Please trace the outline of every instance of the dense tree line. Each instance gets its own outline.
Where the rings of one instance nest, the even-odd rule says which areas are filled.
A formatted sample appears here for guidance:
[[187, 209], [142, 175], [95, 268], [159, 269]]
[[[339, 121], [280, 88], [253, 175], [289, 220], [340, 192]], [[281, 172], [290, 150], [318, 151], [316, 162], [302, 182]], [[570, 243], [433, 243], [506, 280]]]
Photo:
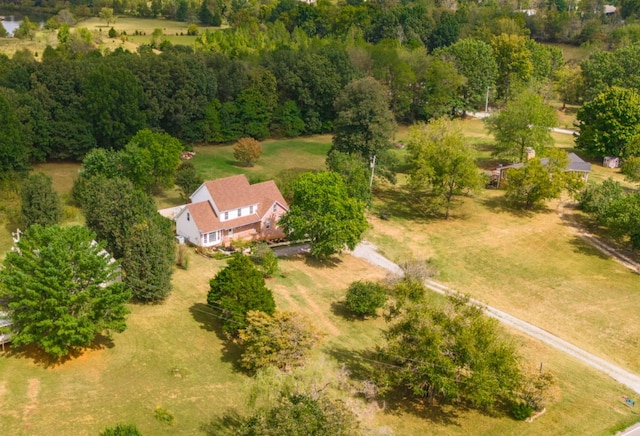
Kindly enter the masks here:
[[[293, 136], [333, 131], [339, 110], [333, 105], [343, 89], [355, 79], [374, 77], [386, 91], [395, 120], [406, 122], [429, 119], [445, 114], [453, 115], [482, 106], [484, 93], [501, 82], [500, 91], [506, 96], [510, 86], [542, 77], [550, 78], [560, 62], [558, 52], [521, 37], [507, 49], [497, 50], [501, 36], [457, 40], [458, 36], [437, 46], [443, 47], [429, 56], [423, 45], [411, 46], [386, 38], [373, 45], [356, 34], [345, 40], [308, 34], [297, 26], [290, 30], [280, 20], [261, 27], [249, 25], [201, 35], [194, 48], [161, 43], [162, 54], [155, 54], [148, 45], [133, 53], [120, 50], [106, 54], [94, 49], [79, 29], [58, 33], [59, 43], [56, 48], [48, 47], [37, 62], [28, 51], [20, 51], [10, 58], [0, 54], [0, 105], [3, 119], [1, 136], [8, 144], [0, 154], [0, 166], [6, 170], [22, 170], [29, 161], [52, 159], [81, 159], [94, 148], [121, 150], [140, 129], [147, 128], [165, 132], [185, 142], [229, 142], [244, 137]], [[524, 61], [524, 70], [513, 70], [512, 58]], [[482, 56], [482, 62], [476, 62], [475, 53]]]

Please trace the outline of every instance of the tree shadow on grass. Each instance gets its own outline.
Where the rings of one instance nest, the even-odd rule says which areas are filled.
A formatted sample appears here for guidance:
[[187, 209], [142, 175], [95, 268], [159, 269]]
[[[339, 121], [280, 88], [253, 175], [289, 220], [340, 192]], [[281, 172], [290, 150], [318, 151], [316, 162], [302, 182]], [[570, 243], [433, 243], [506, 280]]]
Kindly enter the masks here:
[[40, 347], [34, 344], [22, 346], [5, 345], [5, 350], [0, 356], [4, 354], [7, 357], [11, 357], [31, 359], [35, 364], [40, 365], [46, 368], [55, 368], [80, 357], [85, 353], [89, 351], [96, 351], [115, 347], [115, 345], [112, 339], [103, 335], [97, 335], [91, 344], [84, 348], [73, 348], [68, 355], [60, 358], [54, 357], [48, 354]]
[[573, 247], [573, 252], [585, 255], [594, 256], [604, 260], [610, 259], [610, 256], [606, 255], [596, 248], [586, 240], [582, 237], [578, 236], [574, 236], [570, 242]]
[[245, 369], [241, 367], [240, 360], [242, 352], [242, 348], [227, 334], [223, 331], [219, 312], [204, 303], [195, 303], [189, 309], [194, 320], [199, 323], [201, 328], [205, 330], [216, 334], [223, 344], [221, 362], [232, 363], [234, 372], [239, 372], [246, 373]]
[[[438, 425], [459, 426], [458, 419], [460, 413], [466, 411], [466, 405], [456, 405], [456, 407], [444, 407], [437, 403], [433, 404], [409, 394], [405, 388], [391, 388], [379, 403], [384, 403], [385, 413], [396, 415], [408, 413]], [[351, 379], [357, 381], [374, 380], [381, 366], [393, 370], [393, 365], [379, 360], [378, 356], [374, 351], [364, 350], [352, 350], [340, 347], [325, 348], [326, 352], [344, 366], [349, 371]]]
[[244, 421], [243, 417], [235, 410], [227, 410], [222, 416], [214, 417], [211, 421], [201, 425], [200, 430], [208, 436], [232, 436], [238, 434], [238, 430]]
[[339, 266], [343, 261], [338, 255], [334, 255], [326, 258], [316, 258], [308, 254], [307, 253], [304, 257], [305, 264], [310, 267], [318, 269], [335, 268]]
[[538, 212], [550, 211], [548, 208], [536, 209], [525, 209], [511, 205], [505, 198], [503, 194], [502, 196], [492, 196], [481, 199], [481, 203], [492, 212], [497, 213], [507, 213], [517, 217], [526, 218], [531, 218]]
[[427, 221], [432, 217], [433, 211], [426, 210], [421, 206], [427, 204], [419, 198], [416, 198], [416, 194], [411, 194], [408, 190], [396, 186], [385, 189], [376, 190], [375, 197], [384, 203], [376, 208], [377, 213], [381, 218], [384, 217], [387, 219], [391, 217], [396, 217], [407, 220], [423, 222]]

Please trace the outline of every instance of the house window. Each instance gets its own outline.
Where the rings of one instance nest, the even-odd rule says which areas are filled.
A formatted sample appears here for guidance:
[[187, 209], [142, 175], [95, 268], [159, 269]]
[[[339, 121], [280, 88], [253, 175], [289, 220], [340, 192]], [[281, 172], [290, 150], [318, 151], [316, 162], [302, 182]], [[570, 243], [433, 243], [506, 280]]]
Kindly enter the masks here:
[[229, 218], [229, 213], [227, 210], [224, 214], [224, 220], [228, 220]]
[[273, 205], [273, 212], [276, 212], [277, 210], [277, 205], [275, 202]]
[[250, 205], [249, 208], [249, 214], [253, 214], [253, 205]]
[[267, 219], [265, 225], [266, 229], [270, 229], [271, 225], [271, 220], [269, 219]]
[[240, 208], [238, 209], [237, 210], [237, 215], [239, 218], [242, 214], [242, 209]]
[[220, 240], [220, 232], [218, 231], [213, 231], [215, 232], [206, 233], [202, 235], [203, 246], [204, 245], [210, 245]]
[[190, 214], [188, 211], [186, 217], [187, 217], [187, 221], [190, 221]]

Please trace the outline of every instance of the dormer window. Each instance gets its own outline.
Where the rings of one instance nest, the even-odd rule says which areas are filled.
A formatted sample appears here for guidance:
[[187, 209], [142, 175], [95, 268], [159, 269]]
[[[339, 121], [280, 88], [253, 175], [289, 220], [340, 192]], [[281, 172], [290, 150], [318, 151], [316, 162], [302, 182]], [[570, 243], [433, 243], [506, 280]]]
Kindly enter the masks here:
[[224, 219], [227, 220], [229, 219], [229, 213], [227, 210], [224, 214]]
[[277, 210], [277, 205], [275, 202], [273, 205], [273, 209], [272, 207], [274, 214]]
[[190, 221], [190, 214], [188, 211], [186, 217], [187, 217], [187, 221]]
[[253, 214], [254, 210], [254, 209], [253, 205], [250, 205], [249, 208], [249, 214]]
[[242, 210], [243, 209], [239, 208], [237, 210], [237, 215], [238, 217], [242, 216]]

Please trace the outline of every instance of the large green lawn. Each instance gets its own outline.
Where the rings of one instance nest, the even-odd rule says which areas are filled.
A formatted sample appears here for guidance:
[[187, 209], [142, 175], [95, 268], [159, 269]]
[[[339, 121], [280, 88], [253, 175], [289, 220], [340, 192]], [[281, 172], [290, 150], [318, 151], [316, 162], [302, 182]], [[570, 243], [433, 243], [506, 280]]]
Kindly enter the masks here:
[[[224, 263], [192, 254], [189, 271], [175, 270], [173, 292], [164, 304], [153, 306], [132, 305], [127, 330], [99, 349], [89, 351], [60, 365], [49, 366], [35, 354], [0, 353], [0, 420], [4, 434], [97, 434], [102, 428], [119, 423], [134, 423], [146, 434], [199, 434], [203, 425], [231, 409], [243, 414], [248, 411], [247, 400], [254, 381], [236, 368], [237, 350], [220, 339], [218, 322], [205, 305], [208, 281]], [[632, 323], [619, 323], [624, 319], [634, 319], [639, 311], [638, 277], [602, 256], [573, 235], [554, 209], [531, 215], [517, 215], [502, 207], [499, 191], [486, 191], [477, 198], [465, 200], [450, 221], [429, 220], [415, 211], [402, 190], [402, 176], [399, 185], [380, 189], [369, 218], [371, 227], [366, 236], [393, 260], [432, 258], [440, 271], [437, 279], [559, 335], [595, 353], [636, 371], [640, 370], [637, 353], [639, 329]], [[512, 331], [528, 367], [552, 370], [558, 380], [546, 413], [532, 423], [517, 422], [506, 416], [492, 416], [470, 410], [428, 406], [396, 395], [374, 404], [348, 399], [371, 434], [420, 434], [451, 435], [464, 434], [563, 435], [610, 434], [640, 419], [639, 413], [623, 404], [621, 397], [633, 393], [600, 373], [539, 342]], [[345, 320], [338, 303], [351, 280], [383, 278], [386, 273], [346, 254], [331, 265], [313, 263], [299, 257], [279, 262], [283, 275], [268, 281], [280, 310], [295, 310], [307, 315], [326, 336], [317, 354], [299, 378], [314, 381], [319, 385], [336, 381], [342, 365], [357, 377], [364, 367], [376, 365], [360, 353], [380, 343], [384, 319]], [[206, 179], [244, 172], [255, 179], [267, 179], [288, 168], [322, 169], [330, 137], [314, 137], [285, 141], [266, 141], [262, 159], [252, 169], [236, 165], [230, 146], [196, 146], [195, 166]], [[67, 194], [77, 173], [78, 165], [48, 164], [36, 167], [54, 177], [54, 187], [62, 194]], [[475, 120], [468, 125], [468, 133], [481, 148], [491, 142]], [[154, 419], [154, 410], [159, 405], [174, 414], [176, 423], [169, 427]], [[374, 213], [383, 208], [392, 212], [391, 221], [379, 221]], [[158, 200], [165, 205], [179, 200], [173, 191]], [[330, 392], [347, 398], [349, 389], [333, 387]]]

